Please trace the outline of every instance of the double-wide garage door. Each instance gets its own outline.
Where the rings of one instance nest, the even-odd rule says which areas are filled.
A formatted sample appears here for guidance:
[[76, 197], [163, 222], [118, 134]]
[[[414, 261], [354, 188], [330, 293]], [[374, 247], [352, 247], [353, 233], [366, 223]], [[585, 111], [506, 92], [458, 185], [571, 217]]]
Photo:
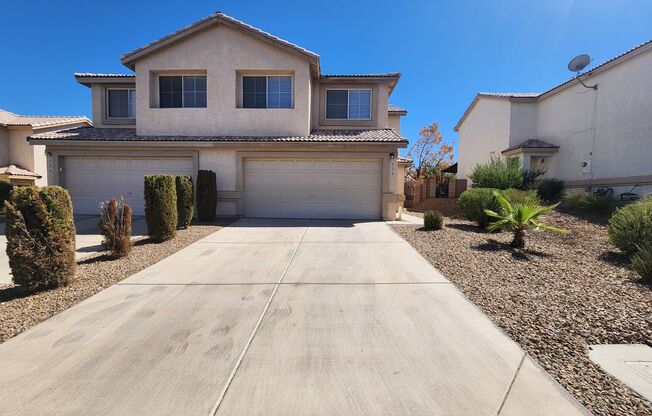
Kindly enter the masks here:
[[125, 157], [64, 157], [64, 170], [65, 186], [68, 190], [72, 199], [75, 213], [84, 214], [97, 214], [100, 202], [123, 196], [126, 201], [132, 208], [135, 215], [144, 215], [144, 176], [148, 174], [158, 174], [165, 173], [179, 175], [195, 176], [194, 166], [192, 158], [145, 157], [141, 158]]
[[245, 215], [250, 217], [273, 218], [334, 218], [357, 219], [377, 219], [381, 217], [382, 177], [382, 167], [380, 159], [334, 159], [280, 158], [276, 159], [262, 158], [246, 158], [244, 163]]

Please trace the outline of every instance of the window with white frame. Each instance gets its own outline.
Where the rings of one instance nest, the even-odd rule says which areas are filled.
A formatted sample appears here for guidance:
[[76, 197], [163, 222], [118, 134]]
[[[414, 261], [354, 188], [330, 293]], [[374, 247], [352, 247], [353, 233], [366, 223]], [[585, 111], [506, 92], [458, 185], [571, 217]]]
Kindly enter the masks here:
[[330, 89], [326, 91], [326, 119], [371, 120], [371, 105], [372, 93], [370, 89]]
[[136, 89], [107, 89], [107, 118], [135, 118], [136, 106]]
[[207, 76], [159, 76], [159, 108], [203, 108], [207, 107]]
[[243, 96], [242, 108], [292, 108], [292, 76], [242, 76], [242, 89]]

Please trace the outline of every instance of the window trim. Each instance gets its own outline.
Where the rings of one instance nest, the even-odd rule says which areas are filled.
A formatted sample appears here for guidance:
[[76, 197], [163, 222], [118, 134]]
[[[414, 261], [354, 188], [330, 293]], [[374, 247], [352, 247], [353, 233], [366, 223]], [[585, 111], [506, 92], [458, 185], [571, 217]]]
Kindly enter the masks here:
[[[369, 121], [373, 120], [373, 88], [326, 88], [324, 91], [324, 120], [331, 121], [345, 120], [348, 121]], [[350, 91], [369, 91], [369, 105], [370, 113], [368, 118], [348, 118], [349, 110]], [[327, 114], [328, 104], [328, 91], [338, 91], [347, 90], [347, 118], [329, 118]]]
[[[186, 74], [162, 74], [158, 73], [160, 74], [156, 74], [155, 81], [157, 95], [156, 100], [157, 107], [154, 108], [163, 109], [204, 109], [208, 108], [208, 78], [207, 74], [192, 74], [194, 73]], [[191, 107], [185, 107], [185, 87], [184, 78], [186, 77], [202, 77], [206, 78], [206, 106], [202, 107], [193, 106]], [[182, 107], [161, 107], [161, 99], [160, 78], [163, 77], [181, 77], [181, 93]], [[195, 94], [197, 92], [195, 89]]]
[[136, 100], [136, 88], [132, 88], [124, 87], [122, 88], [116, 87], [112, 88], [105, 88], [105, 120], [135, 120], [137, 111], [136, 103], [134, 101], [134, 116], [132, 117], [126, 116], [128, 117], [122, 117], [110, 116], [109, 111], [110, 107], [109, 96], [109, 91], [134, 91], [134, 97]]
[[[290, 110], [295, 108], [294, 95], [294, 75], [286, 74], [262, 74], [258, 75], [250, 74], [243, 74], [240, 76], [241, 80], [241, 92], [242, 100], [241, 109], [254, 110]], [[265, 77], [266, 82], [265, 91], [265, 107], [245, 107], [244, 104], [244, 78], [247, 77]], [[269, 77], [290, 77], [290, 98], [291, 102], [289, 107], [269, 107], [269, 95]]]

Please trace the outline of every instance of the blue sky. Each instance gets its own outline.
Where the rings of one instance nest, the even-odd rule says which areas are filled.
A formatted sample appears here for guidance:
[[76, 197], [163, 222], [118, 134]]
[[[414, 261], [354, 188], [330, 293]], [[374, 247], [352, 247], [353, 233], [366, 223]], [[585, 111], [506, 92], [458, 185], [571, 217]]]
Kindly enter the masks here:
[[453, 127], [477, 91], [514, 92], [540, 92], [570, 78], [566, 65], [570, 58], [580, 53], [589, 53], [597, 64], [652, 38], [652, 0], [459, 0], [455, 1], [395, 0], [388, 1], [318, 0], [304, 1], [220, 0], [202, 1], [158, 0], [52, 1], [8, 0], [10, 13], [5, 15], [0, 30], [3, 52], [0, 62], [0, 107], [19, 114], [91, 115], [90, 90], [74, 82], [73, 72], [128, 72], [119, 62], [120, 55], [219, 10], [239, 19], [320, 54], [323, 73], [402, 72], [402, 79], [389, 101], [408, 109], [409, 115], [403, 119], [402, 132], [411, 142], [417, 138], [419, 128], [437, 120], [447, 140], [456, 139]]

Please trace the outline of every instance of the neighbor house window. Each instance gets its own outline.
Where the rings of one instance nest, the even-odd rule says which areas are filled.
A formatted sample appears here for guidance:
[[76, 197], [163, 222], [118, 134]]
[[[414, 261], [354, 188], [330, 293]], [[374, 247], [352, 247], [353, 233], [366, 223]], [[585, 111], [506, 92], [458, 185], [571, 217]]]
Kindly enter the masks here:
[[107, 118], [134, 118], [136, 109], [136, 93], [135, 89], [107, 89]]
[[195, 108], [203, 108], [207, 107], [207, 83], [206, 76], [159, 76], [159, 108], [180, 108], [184, 107]]
[[292, 108], [292, 76], [243, 76], [242, 84], [243, 86], [243, 108]]
[[353, 89], [345, 90], [326, 90], [326, 119], [371, 120], [371, 90], [367, 89]]

